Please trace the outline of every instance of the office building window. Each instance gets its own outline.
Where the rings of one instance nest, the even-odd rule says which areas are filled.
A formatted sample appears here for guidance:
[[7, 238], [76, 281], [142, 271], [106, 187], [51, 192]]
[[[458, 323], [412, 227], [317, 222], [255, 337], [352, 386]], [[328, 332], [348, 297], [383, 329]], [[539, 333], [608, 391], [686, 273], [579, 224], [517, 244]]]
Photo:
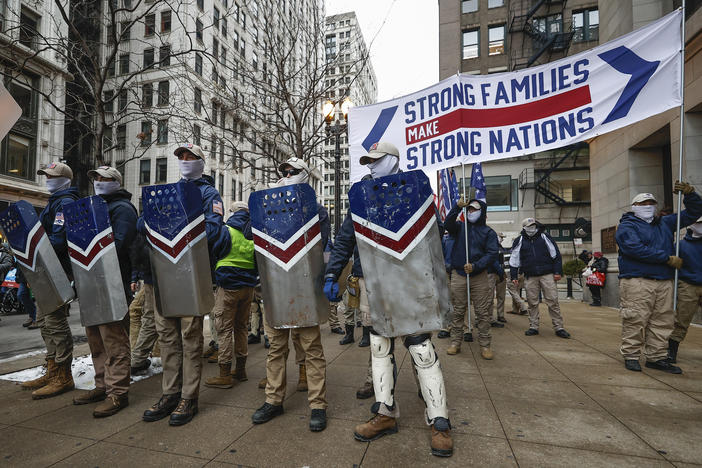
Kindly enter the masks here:
[[162, 144], [168, 144], [168, 121], [169, 120], [166, 119], [158, 121], [157, 132], [157, 143]]
[[154, 62], [154, 49], [152, 48], [148, 48], [150, 49], [145, 49], [143, 55], [143, 65], [144, 69], [148, 68], [152, 66]]
[[122, 74], [128, 74], [129, 72], [129, 65], [130, 63], [129, 58], [129, 54], [121, 54], [119, 57], [119, 73]]
[[467, 59], [476, 58], [480, 56], [479, 49], [479, 43], [480, 29], [464, 30], [463, 33], [463, 59]]
[[151, 144], [152, 138], [152, 123], [149, 121], [141, 121], [141, 132], [139, 138], [141, 141], [141, 146], [147, 147]]
[[[37, 129], [38, 125], [37, 110], [39, 95], [27, 85], [11, 82], [6, 85], [9, 92], [22, 110], [22, 114], [19, 120], [9, 133], [0, 143], [0, 173], [13, 177], [17, 177], [34, 181], [36, 177], [35, 172]], [[32, 87], [39, 87], [39, 78], [32, 81]]]
[[499, 25], [497, 26], [491, 26], [488, 28], [489, 48], [489, 55], [495, 55], [504, 54], [505, 38], [505, 25]]
[[598, 8], [578, 11], [573, 13], [572, 26], [574, 34], [573, 39], [574, 42], [595, 41], [599, 39], [599, 15]]
[[551, 36], [562, 32], [562, 15], [559, 13], [544, 17], [536, 18], [532, 21], [536, 30], [547, 35], [547, 36]]
[[195, 26], [196, 38], [199, 42], [203, 42], [203, 24], [199, 19], [195, 21]]
[[112, 90], [108, 90], [103, 93], [103, 99], [105, 112], [110, 113], [114, 112], [114, 103], [113, 96], [114, 94]]
[[470, 13], [478, 11], [479, 7], [479, 0], [462, 0], [461, 7], [461, 12], [464, 13]]
[[117, 149], [121, 149], [122, 150], [126, 148], [126, 124], [122, 124], [117, 127]]
[[145, 16], [144, 24], [145, 22], [145, 29], [144, 36], [147, 37], [152, 36], [155, 32], [156, 19], [156, 15], [154, 14], [149, 14]]
[[246, 41], [242, 38], [240, 42], [240, 53], [242, 57], [245, 57]]
[[221, 32], [224, 38], [225, 37], [226, 38], [228, 34], [228, 22], [226, 18], [223, 18], [222, 21], [222, 27]]
[[130, 35], [131, 27], [129, 21], [125, 21], [120, 23], [120, 42], [127, 41], [130, 39]]
[[201, 127], [197, 125], [193, 125], [193, 143], [199, 146], [201, 146]]
[[194, 111], [198, 114], [200, 114], [202, 109], [202, 93], [201, 89], [195, 87], [194, 92]]
[[128, 103], [128, 92], [126, 89], [122, 89], [119, 93], [118, 100], [118, 112], [122, 112], [126, 110]]
[[216, 31], [217, 29], [218, 31], [220, 24], [220, 13], [219, 9], [215, 7], [213, 10], [213, 25]]
[[167, 180], [167, 158], [157, 158], [156, 161], [156, 178], [155, 183], [165, 183]]
[[256, 52], [252, 52], [252, 63], [253, 69], [257, 71], [258, 69], [258, 57]]
[[142, 107], [146, 109], [152, 107], [153, 103], [153, 84], [147, 83], [142, 86]]
[[213, 38], [212, 47], [212, 53], [213, 57], [217, 62], [219, 59], [219, 41], [215, 38]]
[[204, 0], [197, 0], [197, 6], [200, 11], [204, 11]]
[[514, 204], [512, 198], [513, 194], [512, 185], [512, 180], [510, 176], [485, 176], [485, 184], [487, 189], [486, 200], [488, 207], [488, 211], [511, 211], [513, 205], [517, 205], [515, 200]]
[[159, 51], [159, 56], [160, 62], [159, 66], [164, 67], [170, 65], [171, 47], [169, 44], [160, 46]]
[[488, 8], [495, 8], [504, 6], [504, 0], [488, 0]]
[[158, 85], [158, 105], [163, 106], [168, 105], [169, 101], [169, 81], [161, 81]]
[[201, 54], [197, 53], [195, 55], [195, 71], [198, 75], [202, 76], [203, 70], [203, 62]]
[[171, 31], [171, 12], [172, 11], [169, 10], [161, 12], [161, 33], [166, 33]]
[[[23, 7], [22, 6], [20, 16], [19, 41], [23, 45], [31, 49], [37, 49], [38, 47], [37, 39], [39, 35], [38, 31], [39, 27], [40, 17], [31, 12]], [[0, 11], [0, 15], [5, 12]]]
[[139, 185], [146, 185], [150, 184], [151, 174], [151, 163], [150, 159], [144, 159], [140, 161], [139, 180]]
[[224, 178], [223, 174], [219, 174], [218, 179], [218, 183], [219, 193], [222, 194], [224, 193]]

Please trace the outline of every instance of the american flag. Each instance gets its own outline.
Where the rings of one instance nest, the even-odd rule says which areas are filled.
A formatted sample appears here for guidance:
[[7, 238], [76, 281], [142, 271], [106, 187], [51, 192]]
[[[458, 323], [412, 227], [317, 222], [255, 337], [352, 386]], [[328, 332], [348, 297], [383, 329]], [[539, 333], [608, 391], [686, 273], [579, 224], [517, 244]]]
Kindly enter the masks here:
[[475, 198], [484, 202], [486, 202], [486, 187], [482, 170], [481, 163], [472, 163], [472, 169], [470, 186], [476, 189]]
[[443, 169], [439, 171], [439, 183], [438, 208], [442, 221], [445, 220], [446, 216], [450, 210], [460, 198], [456, 176], [453, 170], [449, 169]]

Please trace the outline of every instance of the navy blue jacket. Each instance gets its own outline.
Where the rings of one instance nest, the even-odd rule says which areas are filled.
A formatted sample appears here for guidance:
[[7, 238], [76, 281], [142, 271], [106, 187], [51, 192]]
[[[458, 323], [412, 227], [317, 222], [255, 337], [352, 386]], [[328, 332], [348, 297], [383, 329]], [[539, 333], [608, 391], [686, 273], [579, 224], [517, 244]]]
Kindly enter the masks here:
[[[668, 257], [674, 255], [674, 234], [676, 227], [676, 214], [658, 217], [649, 223], [637, 217], [631, 211], [623, 214], [615, 236], [619, 249], [618, 263], [619, 267], [619, 278], [631, 278], [640, 277], [659, 280], [665, 280], [674, 278], [674, 269], [666, 264]], [[702, 214], [702, 199], [698, 194], [693, 192], [683, 198], [686, 209], [681, 212], [681, 227], [685, 227], [695, 222]]]
[[[230, 266], [221, 266], [215, 270], [215, 275], [216, 285], [228, 290], [234, 290], [246, 287], [255, 287], [258, 283], [258, 272], [256, 268], [252, 269], [246, 269]], [[239, 210], [230, 216], [225, 224], [241, 232], [247, 240], [253, 240], [249, 211], [245, 210]], [[231, 237], [227, 228], [227, 237], [231, 245]]]
[[510, 264], [510, 275], [512, 280], [517, 280], [520, 271], [527, 277], [540, 276], [548, 274], [558, 275], [562, 275], [562, 260], [560, 252], [555, 242], [548, 233], [545, 232], [543, 225], [537, 223], [538, 229], [537, 233], [533, 237], [529, 237], [523, 229], [520, 235], [515, 240], [511, 249]]
[[679, 271], [679, 279], [695, 285], [702, 285], [702, 238], [696, 238], [691, 236], [691, 230], [688, 230], [687, 234], [680, 243], [680, 256], [684, 261], [683, 266]]
[[221, 197], [214, 184], [214, 178], [204, 174], [201, 178], [191, 181], [182, 178], [178, 183], [193, 183], [197, 185], [200, 190], [202, 198], [202, 206], [205, 219], [211, 267], [213, 271], [216, 263], [216, 262], [228, 254], [231, 246], [231, 242], [228, 230], [224, 225], [223, 220], [223, 215], [213, 211], [214, 204], [218, 203], [221, 208], [223, 214], [223, 203]]
[[132, 268], [130, 254], [131, 247], [136, 235], [137, 210], [130, 201], [133, 195], [124, 189], [121, 189], [111, 194], [100, 196], [107, 202], [110, 221], [114, 236], [114, 240], [119, 262], [123, 283], [128, 291], [132, 276]]
[[330, 241], [331, 235], [331, 222], [328, 213], [327, 209], [322, 205], [318, 203], [318, 212], [320, 221], [321, 241], [323, 246], [327, 246], [332, 243]]
[[455, 238], [451, 236], [451, 235], [447, 233], [442, 238], [442, 249], [444, 256], [444, 261], [447, 273], [451, 271], [451, 258], [453, 247], [455, 243]]
[[485, 271], [497, 273], [496, 267], [498, 260], [498, 251], [499, 243], [495, 231], [486, 225], [487, 204], [479, 200], [470, 200], [479, 202], [481, 206], [481, 216], [475, 223], [468, 223], [468, 241], [470, 262], [466, 262], [465, 249], [465, 235], [466, 223], [457, 221], [457, 217], [462, 210], [457, 204], [447, 214], [444, 225], [449, 234], [456, 239], [451, 254], [451, 266], [459, 275], [466, 276], [464, 265], [468, 263], [472, 264], [473, 270], [470, 276], [475, 276]]
[[72, 272], [70, 258], [68, 254], [68, 250], [65, 231], [65, 223], [63, 215], [63, 207], [80, 198], [78, 190], [75, 186], [66, 189], [60, 190], [51, 195], [47, 205], [39, 215], [40, 221], [50, 241], [67, 276], [72, 279]]

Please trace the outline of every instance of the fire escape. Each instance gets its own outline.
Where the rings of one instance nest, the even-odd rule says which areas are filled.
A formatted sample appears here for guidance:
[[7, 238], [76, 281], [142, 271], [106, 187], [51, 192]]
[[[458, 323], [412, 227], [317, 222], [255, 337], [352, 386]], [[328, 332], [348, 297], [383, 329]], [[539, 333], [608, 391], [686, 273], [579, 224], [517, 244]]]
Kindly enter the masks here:
[[[511, 45], [510, 50], [510, 70], [516, 70], [531, 67], [541, 56], [547, 55], [547, 61], [567, 55], [573, 36], [572, 25], [568, 21], [568, 27], [566, 31], [564, 19], [566, 0], [513, 0], [510, 4], [510, 24], [509, 29]], [[557, 57], [552, 56], [555, 54], [562, 54]], [[534, 16], [539, 12], [539, 17]]]
[[[551, 177], [554, 172], [565, 169], [578, 169], [578, 157], [582, 149], [587, 148], [587, 144], [580, 142], [565, 148], [565, 153], [554, 156], [551, 160], [545, 160], [546, 166], [542, 169], [529, 168], [525, 169], [520, 173], [519, 180], [519, 186], [520, 190], [533, 189], [547, 200], [561, 207], [566, 206], [589, 205], [590, 201], [570, 200], [566, 199], [563, 187]], [[566, 161], [572, 160], [570, 167], [566, 167]]]

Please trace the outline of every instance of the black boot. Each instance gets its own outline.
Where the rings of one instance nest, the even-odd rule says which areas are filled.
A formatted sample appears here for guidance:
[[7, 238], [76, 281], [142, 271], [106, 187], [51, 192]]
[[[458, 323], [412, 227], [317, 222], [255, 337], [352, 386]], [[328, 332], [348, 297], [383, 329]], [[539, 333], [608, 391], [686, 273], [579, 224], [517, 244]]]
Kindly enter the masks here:
[[668, 359], [671, 363], [675, 363], [677, 362], [677, 358], [678, 350], [680, 342], [676, 341], [672, 339], [669, 339], [668, 358]]
[[168, 416], [177, 408], [181, 396], [180, 392], [175, 394], [164, 394], [158, 402], [144, 412], [143, 417], [143, 421], [150, 422], [157, 421]]
[[346, 333], [342, 340], [339, 341], [340, 345], [344, 345], [349, 344], [354, 342], [354, 330], [355, 328], [353, 324], [346, 324], [345, 328], [346, 332], [344, 333]]
[[364, 326], [363, 329], [363, 334], [362, 338], [359, 342], [358, 346], [361, 347], [366, 347], [370, 346], [370, 327]]
[[170, 414], [169, 425], [174, 426], [178, 426], [186, 424], [191, 421], [198, 412], [198, 398], [192, 399], [181, 399], [178, 404], [177, 408]]
[[257, 344], [261, 343], [261, 340], [260, 333], [258, 334], [249, 334], [247, 340], [248, 344]]

